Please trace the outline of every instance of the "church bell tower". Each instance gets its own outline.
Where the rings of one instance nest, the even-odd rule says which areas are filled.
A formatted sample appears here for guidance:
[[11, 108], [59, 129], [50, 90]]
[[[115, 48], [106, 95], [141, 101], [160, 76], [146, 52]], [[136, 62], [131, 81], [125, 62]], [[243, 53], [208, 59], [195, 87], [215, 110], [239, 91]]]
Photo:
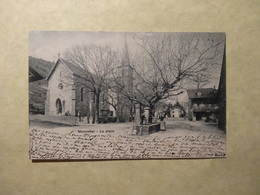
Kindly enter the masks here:
[[[130, 63], [126, 34], [125, 33], [124, 47], [123, 47], [121, 63], [120, 66], [117, 67], [118, 71], [118, 76], [122, 85], [123, 85], [123, 90], [129, 94], [131, 94], [133, 90], [133, 69]], [[118, 93], [118, 104], [117, 109], [119, 120], [130, 121], [132, 120], [132, 110], [133, 112], [132, 106], [133, 108], [132, 102], [127, 97], [120, 93]]]

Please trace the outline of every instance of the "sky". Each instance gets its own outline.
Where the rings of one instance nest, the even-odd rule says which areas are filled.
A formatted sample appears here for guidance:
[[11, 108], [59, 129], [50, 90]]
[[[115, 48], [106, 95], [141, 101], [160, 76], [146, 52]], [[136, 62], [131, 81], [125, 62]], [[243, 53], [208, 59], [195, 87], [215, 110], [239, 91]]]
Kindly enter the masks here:
[[[66, 50], [71, 48], [76, 45], [86, 44], [105, 45], [110, 45], [114, 50], [119, 51], [123, 49], [126, 35], [128, 47], [130, 55], [130, 61], [131, 59], [131, 53], [135, 52], [137, 48], [136, 43], [133, 37], [144, 34], [145, 33], [129, 32], [102, 32], [80, 31], [30, 31], [29, 36], [29, 56], [38, 58], [53, 62], [58, 59], [58, 53], [62, 57]], [[214, 86], [218, 87], [221, 65], [216, 67], [214, 74], [215, 79], [205, 87], [212, 87]], [[211, 37], [222, 40], [225, 39], [224, 33], [213, 33]], [[198, 35], [202, 37], [207, 35], [207, 33], [201, 33]], [[223, 56], [220, 56], [219, 59], [220, 65], [222, 60]], [[146, 33], [148, 36], [154, 33]], [[222, 46], [224, 49], [224, 44]]]
[[[124, 45], [123, 45], [125, 38], [125, 32], [99, 32], [77, 31], [30, 31], [29, 40], [29, 55], [37, 58], [41, 58], [45, 60], [52, 61], [56, 61], [60, 52], [62, 58], [62, 55], [67, 49], [71, 48], [76, 45], [86, 44], [107, 45], [111, 45], [112, 48], [116, 50], [121, 50]], [[129, 49], [133, 48], [134, 44], [134, 40], [131, 38], [127, 40]], [[128, 33], [127, 36], [129, 37], [136, 33]]]

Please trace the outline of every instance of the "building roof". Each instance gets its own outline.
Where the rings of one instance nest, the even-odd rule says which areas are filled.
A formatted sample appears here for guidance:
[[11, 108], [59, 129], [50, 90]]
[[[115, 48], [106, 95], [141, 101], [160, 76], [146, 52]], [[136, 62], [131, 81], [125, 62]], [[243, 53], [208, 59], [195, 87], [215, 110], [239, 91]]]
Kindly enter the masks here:
[[201, 98], [212, 98], [216, 97], [217, 91], [216, 89], [210, 88], [201, 88], [199, 89], [189, 89], [187, 90], [188, 96], [190, 99]]
[[80, 76], [84, 76], [82, 77], [86, 76], [86, 70], [85, 70], [82, 68], [72, 63], [61, 58], [59, 59], [71, 70], [74, 74]]
[[43, 79], [43, 76], [38, 73], [35, 69], [30, 66], [29, 67], [29, 82], [32, 82], [37, 81]]
[[29, 55], [28, 64], [29, 62], [29, 67], [31, 67], [36, 71], [44, 78], [46, 78], [51, 70], [54, 64], [53, 62], [48, 61], [41, 59], [30, 56]]
[[81, 77], [86, 77], [86, 70], [85, 70], [82, 68], [68, 61], [61, 58], [59, 58], [51, 70], [49, 74], [46, 78], [46, 80], [50, 80], [49, 79], [53, 73], [59, 63], [60, 62], [61, 62], [74, 74]]

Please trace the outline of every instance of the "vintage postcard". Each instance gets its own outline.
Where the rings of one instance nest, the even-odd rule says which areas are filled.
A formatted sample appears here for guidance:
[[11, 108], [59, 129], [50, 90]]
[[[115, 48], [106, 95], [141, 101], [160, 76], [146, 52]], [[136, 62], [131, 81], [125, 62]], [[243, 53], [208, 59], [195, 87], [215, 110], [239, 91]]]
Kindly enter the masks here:
[[76, 31], [31, 31], [29, 35], [29, 115], [30, 139], [29, 158], [33, 160], [102, 159], [163, 159], [186, 158], [221, 158], [226, 157], [226, 68], [225, 52], [226, 38], [224, 33], [214, 33], [128, 32], [98, 32]]

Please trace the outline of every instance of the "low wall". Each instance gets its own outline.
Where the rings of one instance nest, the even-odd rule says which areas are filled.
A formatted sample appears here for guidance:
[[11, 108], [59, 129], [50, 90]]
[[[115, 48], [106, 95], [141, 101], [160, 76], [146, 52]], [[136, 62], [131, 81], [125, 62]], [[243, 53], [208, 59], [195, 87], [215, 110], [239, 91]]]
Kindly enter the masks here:
[[141, 135], [147, 135], [155, 132], [160, 131], [160, 123], [155, 123], [157, 124], [152, 124], [142, 125], [141, 130]]

